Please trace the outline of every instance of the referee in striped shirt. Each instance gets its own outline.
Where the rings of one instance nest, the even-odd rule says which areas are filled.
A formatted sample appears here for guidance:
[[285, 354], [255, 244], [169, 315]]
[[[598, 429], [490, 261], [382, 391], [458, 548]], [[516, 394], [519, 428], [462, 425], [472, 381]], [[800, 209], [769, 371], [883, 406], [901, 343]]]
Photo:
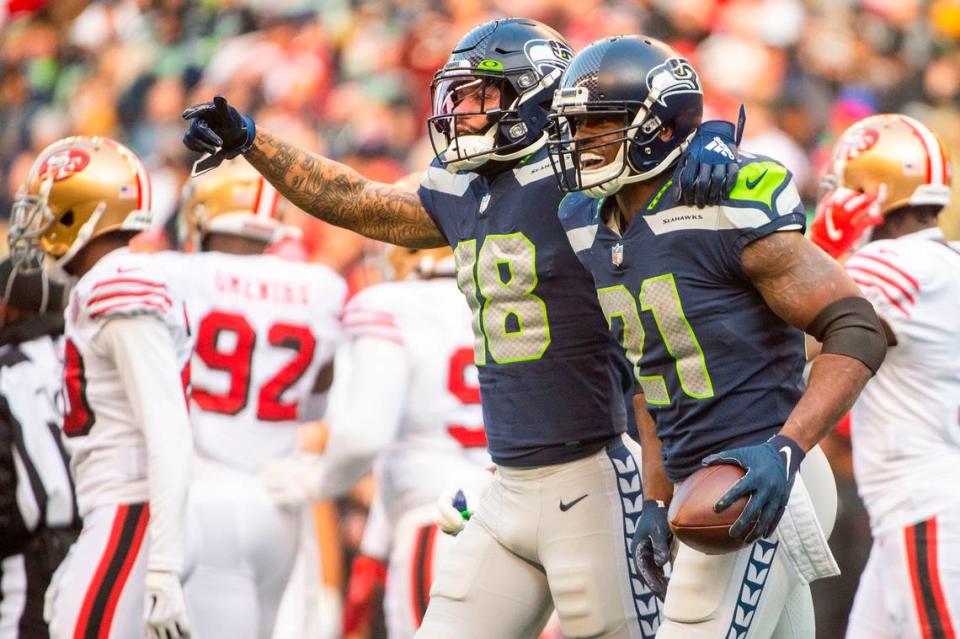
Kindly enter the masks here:
[[61, 343], [65, 287], [48, 280], [42, 271], [28, 273], [14, 272], [9, 258], [0, 263], [0, 369], [0, 639], [47, 639], [48, 631], [43, 617], [44, 595], [53, 574], [76, 537], [79, 525], [67, 455], [60, 439], [61, 414], [58, 399], [62, 376]]

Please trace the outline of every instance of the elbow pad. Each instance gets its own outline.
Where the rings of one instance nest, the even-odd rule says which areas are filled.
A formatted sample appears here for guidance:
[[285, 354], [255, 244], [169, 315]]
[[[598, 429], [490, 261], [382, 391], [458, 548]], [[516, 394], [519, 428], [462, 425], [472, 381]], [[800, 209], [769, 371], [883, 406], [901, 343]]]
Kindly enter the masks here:
[[843, 355], [859, 360], [875, 374], [884, 360], [887, 347], [887, 341], [879, 319], [872, 305], [864, 298], [851, 296], [831, 303], [818, 314], [805, 331], [823, 344], [821, 352]]

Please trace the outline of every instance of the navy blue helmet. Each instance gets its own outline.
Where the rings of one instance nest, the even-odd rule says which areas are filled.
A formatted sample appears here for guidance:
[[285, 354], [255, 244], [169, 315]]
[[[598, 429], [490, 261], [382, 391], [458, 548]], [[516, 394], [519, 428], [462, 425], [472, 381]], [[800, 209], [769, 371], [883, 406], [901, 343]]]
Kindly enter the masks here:
[[[594, 42], [578, 54], [565, 72], [553, 101], [548, 149], [561, 189], [565, 191], [584, 191], [592, 197], [605, 197], [617, 191], [623, 184], [647, 180], [661, 173], [675, 162], [702, 120], [703, 96], [699, 78], [690, 63], [671, 47], [655, 39], [642, 36], [616, 36]], [[594, 118], [607, 124], [601, 134], [576, 136], [577, 125], [582, 127]], [[597, 167], [605, 158], [598, 150], [612, 144], [620, 145], [615, 158]]]
[[490, 160], [508, 161], [520, 158], [539, 148], [545, 142], [550, 104], [563, 72], [573, 58], [573, 51], [554, 29], [533, 20], [518, 18], [492, 20], [474, 28], [456, 45], [447, 63], [435, 75], [431, 84], [433, 111], [428, 127], [434, 151], [439, 161], [450, 168], [468, 170], [476, 168]]

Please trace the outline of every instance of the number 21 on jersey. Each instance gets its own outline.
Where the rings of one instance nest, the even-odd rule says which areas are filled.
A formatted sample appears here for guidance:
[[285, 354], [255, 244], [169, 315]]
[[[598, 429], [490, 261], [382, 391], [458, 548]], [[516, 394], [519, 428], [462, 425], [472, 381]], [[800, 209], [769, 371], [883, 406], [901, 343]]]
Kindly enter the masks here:
[[506, 364], [540, 359], [551, 342], [546, 303], [534, 293], [538, 283], [536, 268], [536, 247], [524, 234], [517, 233], [486, 236], [478, 251], [477, 240], [460, 241], [454, 252], [457, 265], [457, 283], [466, 297], [473, 315], [474, 345], [474, 358], [477, 365], [485, 365], [487, 350], [496, 364]]
[[677, 374], [682, 392], [693, 399], [705, 399], [714, 396], [712, 383], [707, 369], [703, 351], [684, 313], [673, 274], [668, 273], [644, 280], [637, 298], [623, 285], [598, 289], [598, 299], [608, 322], [611, 326], [614, 318], [619, 317], [623, 325], [622, 344], [645, 394], [647, 403], [654, 405], [670, 405], [670, 397], [665, 378], [659, 375], [640, 375], [639, 363], [643, 354], [645, 333], [640, 314], [642, 310], [651, 312], [663, 342], [669, 354], [675, 361]]

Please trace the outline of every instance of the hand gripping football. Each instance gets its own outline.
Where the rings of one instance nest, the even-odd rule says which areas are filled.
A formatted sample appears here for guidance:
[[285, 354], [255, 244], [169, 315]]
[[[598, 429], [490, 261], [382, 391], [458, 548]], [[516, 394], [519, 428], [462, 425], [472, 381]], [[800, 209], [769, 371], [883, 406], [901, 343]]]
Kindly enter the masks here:
[[734, 551], [743, 546], [743, 539], [730, 536], [729, 529], [742, 512], [748, 501], [747, 496], [739, 499], [722, 512], [716, 513], [713, 506], [725, 492], [746, 473], [738, 465], [720, 464], [700, 469], [685, 480], [675, 494], [671, 502], [668, 513], [669, 524], [676, 537], [685, 544], [705, 554], [722, 554]]

